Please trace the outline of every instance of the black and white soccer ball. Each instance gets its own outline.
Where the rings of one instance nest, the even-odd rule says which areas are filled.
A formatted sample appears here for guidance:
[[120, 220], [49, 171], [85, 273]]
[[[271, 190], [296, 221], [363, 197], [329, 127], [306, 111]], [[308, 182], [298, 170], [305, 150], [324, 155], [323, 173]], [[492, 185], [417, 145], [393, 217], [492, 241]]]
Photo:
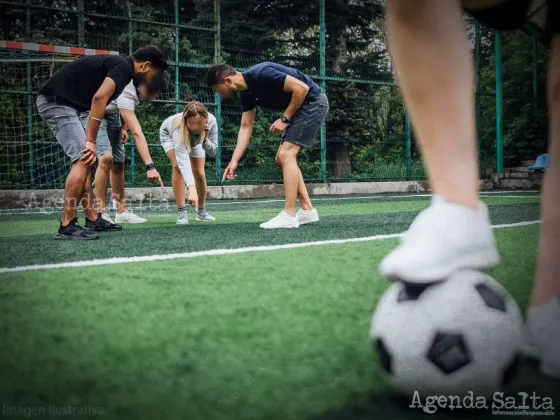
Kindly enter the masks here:
[[407, 286], [401, 282], [394, 283], [382, 297], [373, 316], [371, 326], [371, 337], [380, 362], [391, 384], [405, 395], [413, 396], [417, 390], [419, 396], [463, 396], [473, 392], [475, 396], [490, 396], [513, 378], [521, 350], [523, 335], [523, 319], [517, 304], [504, 288], [489, 276], [477, 271], [463, 271], [455, 274], [445, 281], [425, 287], [417, 286]]

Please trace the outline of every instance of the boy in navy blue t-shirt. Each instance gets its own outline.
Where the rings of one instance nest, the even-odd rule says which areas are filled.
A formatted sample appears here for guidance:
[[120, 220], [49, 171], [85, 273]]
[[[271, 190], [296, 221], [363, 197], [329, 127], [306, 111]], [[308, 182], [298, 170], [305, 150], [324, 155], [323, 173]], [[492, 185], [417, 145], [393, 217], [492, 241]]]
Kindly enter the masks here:
[[[301, 171], [297, 163], [297, 157], [301, 149], [310, 147], [327, 115], [329, 108], [328, 99], [319, 86], [307, 76], [295, 69], [271, 62], [263, 62], [242, 73], [225, 64], [213, 65], [206, 74], [206, 83], [225, 100], [232, 100], [239, 94], [243, 112], [237, 144], [230, 163], [224, 173], [223, 179], [234, 179], [238, 163], [248, 147], [253, 131], [256, 107], [260, 107], [284, 112], [270, 127], [270, 132], [282, 134], [282, 140], [276, 156], [276, 162], [282, 168], [286, 201], [284, 210], [277, 216], [259, 227], [267, 229], [284, 228], [296, 228], [303, 224], [317, 222], [319, 218], [317, 211], [311, 204]], [[299, 196], [301, 208], [296, 214], [296, 200]]]

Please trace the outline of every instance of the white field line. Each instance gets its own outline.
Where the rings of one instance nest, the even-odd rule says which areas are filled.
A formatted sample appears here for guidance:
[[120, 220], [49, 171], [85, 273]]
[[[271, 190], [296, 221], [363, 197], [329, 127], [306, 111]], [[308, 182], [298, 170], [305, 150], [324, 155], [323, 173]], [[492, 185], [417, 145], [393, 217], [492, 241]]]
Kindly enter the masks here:
[[[373, 241], [397, 238], [403, 235], [401, 234], [392, 234], [378, 235], [366, 237], [331, 240], [275, 245], [247, 247], [232, 249], [217, 249], [192, 252], [144, 256], [111, 258], [83, 261], [68, 262], [52, 264], [20, 266], [5, 268], [0, 268], [0, 274], [29, 271], [48, 270], [52, 269], [85, 267], [107, 265], [159, 261], [214, 256], [238, 254], [257, 252], [320, 246]], [[533, 225], [541, 222], [538, 220], [508, 224], [494, 225], [494, 229], [508, 228]]]
[[[432, 194], [411, 194], [409, 195], [387, 195], [365, 196], [337, 197], [328, 198], [330, 197], [312, 198], [312, 202], [319, 201], [333, 201], [356, 200], [371, 200], [387, 198], [425, 198], [432, 197]], [[211, 202], [207, 202], [207, 207], [211, 208], [215, 206], [237, 204], [243, 204], [247, 205], [269, 203], [284, 202], [284, 199], [270, 199], [266, 200], [225, 201]], [[26, 211], [23, 209], [19, 211], [7, 212], [0, 211], [0, 215], [35, 214], [42, 214], [46, 215], [55, 214], [63, 210], [62, 206], [61, 208], [51, 208], [47, 211]], [[489, 195], [487, 196], [495, 195], [501, 198], [528, 198], [541, 197], [527, 194], [525, 195], [500, 195], [506, 192], [480, 192], [482, 196]], [[168, 200], [150, 207], [131, 207], [131, 209], [136, 211], [169, 210], [161, 208]], [[525, 193], [538, 193], [538, 191], [522, 191]], [[175, 211], [175, 205], [169, 206]], [[16, 209], [7, 209], [11, 211]]]

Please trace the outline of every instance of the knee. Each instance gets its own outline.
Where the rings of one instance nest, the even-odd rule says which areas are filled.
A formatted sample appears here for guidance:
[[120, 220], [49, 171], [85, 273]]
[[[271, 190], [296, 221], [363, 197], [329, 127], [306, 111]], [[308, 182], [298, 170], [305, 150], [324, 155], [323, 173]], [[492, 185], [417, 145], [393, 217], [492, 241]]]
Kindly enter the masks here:
[[276, 158], [276, 163], [281, 167], [282, 167], [287, 163], [292, 161], [296, 159], [294, 154], [284, 150], [281, 150], [277, 153]]
[[105, 169], [111, 169], [111, 168], [113, 165], [113, 155], [111, 154], [103, 154], [99, 159], [99, 166]]
[[193, 174], [196, 182], [206, 183], [206, 177], [204, 171], [200, 172], [196, 172]]
[[431, 0], [419, 0], [413, 5], [416, 7], [411, 7], [411, 2], [408, 0], [388, 0], [386, 10], [387, 16], [398, 20], [399, 21], [409, 22], [413, 20], [418, 17], [418, 12]]
[[124, 172], [124, 163], [120, 162], [116, 163], [117, 162], [113, 162], [112, 166], [112, 170], [116, 173], [120, 174], [120, 173]]

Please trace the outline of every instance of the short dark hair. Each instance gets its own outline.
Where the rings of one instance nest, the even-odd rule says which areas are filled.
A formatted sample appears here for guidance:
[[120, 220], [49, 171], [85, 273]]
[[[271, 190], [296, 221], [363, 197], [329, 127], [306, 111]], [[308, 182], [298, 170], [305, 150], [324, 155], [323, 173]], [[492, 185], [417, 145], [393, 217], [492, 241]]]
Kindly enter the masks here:
[[220, 84], [224, 82], [225, 77], [232, 76], [236, 74], [237, 72], [234, 68], [229, 65], [225, 64], [215, 64], [210, 67], [206, 74], [205, 78], [207, 86], [210, 87], [215, 84]]
[[148, 61], [155, 67], [160, 70], [165, 71], [168, 66], [165, 55], [163, 53], [157, 46], [151, 45], [147, 45], [136, 50], [132, 56], [135, 61], [140, 62], [144, 62]]

